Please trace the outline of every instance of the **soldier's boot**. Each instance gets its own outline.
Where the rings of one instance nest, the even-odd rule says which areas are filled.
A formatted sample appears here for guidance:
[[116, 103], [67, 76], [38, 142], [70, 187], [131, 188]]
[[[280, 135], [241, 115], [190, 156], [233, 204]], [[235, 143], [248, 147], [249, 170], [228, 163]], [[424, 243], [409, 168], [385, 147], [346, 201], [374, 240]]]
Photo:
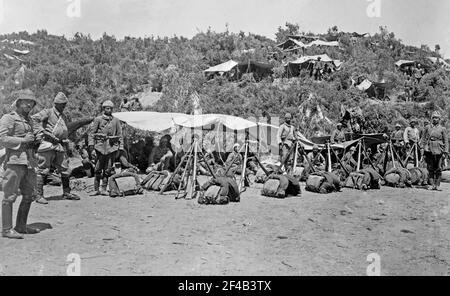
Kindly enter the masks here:
[[5, 200], [2, 203], [2, 237], [8, 238], [11, 239], [23, 239], [23, 236], [16, 232], [12, 227], [12, 225], [13, 203], [9, 201]]
[[97, 175], [95, 175], [94, 182], [94, 193], [89, 196], [97, 196], [101, 195], [101, 193], [99, 189], [100, 187], [100, 183], [101, 177]]
[[62, 176], [61, 178], [63, 190], [63, 199], [70, 200], [80, 200], [80, 197], [76, 195], [71, 193], [70, 184], [70, 178], [67, 176]]
[[107, 190], [107, 187], [108, 179], [106, 176], [102, 181], [101, 188], [100, 192], [102, 196], [109, 196], [109, 194]]
[[428, 189], [431, 190], [429, 189], [434, 190], [435, 188], [435, 181], [434, 177], [430, 177], [428, 182], [429, 184], [429, 185]]
[[36, 203], [47, 205], [48, 203], [48, 202], [44, 197], [44, 188], [43, 190], [44, 185], [44, 181], [45, 179], [43, 175], [38, 173], [36, 177], [36, 185], [35, 190], [36, 194], [35, 199]]
[[435, 182], [435, 190], [437, 191], [441, 191], [443, 190], [439, 189], [441, 182], [442, 177], [441, 173], [436, 173]]
[[31, 205], [31, 196], [29, 200], [25, 197], [23, 197], [22, 201], [20, 204], [17, 215], [16, 222], [16, 227], [13, 229], [17, 232], [21, 234], [36, 234], [40, 232], [40, 230], [29, 226], [27, 226], [27, 220]]

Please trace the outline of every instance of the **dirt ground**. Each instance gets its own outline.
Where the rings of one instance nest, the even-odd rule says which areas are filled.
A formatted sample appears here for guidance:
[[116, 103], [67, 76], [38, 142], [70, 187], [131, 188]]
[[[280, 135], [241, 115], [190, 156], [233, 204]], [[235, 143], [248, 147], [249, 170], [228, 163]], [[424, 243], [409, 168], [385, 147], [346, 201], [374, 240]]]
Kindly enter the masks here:
[[[0, 239], [0, 275], [65, 275], [69, 264], [66, 257], [73, 252], [81, 256], [81, 275], [289, 275], [366, 275], [369, 253], [379, 254], [381, 261], [381, 275], [450, 275], [450, 184], [444, 184], [440, 193], [418, 189], [396, 189], [384, 187], [378, 191], [363, 192], [347, 189], [340, 193], [325, 195], [314, 194], [304, 191], [301, 197], [282, 200], [263, 197], [259, 194], [261, 185], [257, 184], [245, 192], [240, 203], [223, 206], [201, 206], [194, 200], [175, 200], [173, 194], [160, 195], [148, 192], [141, 196], [112, 199], [108, 197], [89, 197], [87, 192], [78, 192], [83, 199], [77, 202], [61, 200], [58, 195], [62, 193], [59, 187], [46, 187], [46, 196], [51, 196], [49, 205], [32, 204], [29, 223], [50, 228], [36, 235], [27, 235], [24, 240]], [[91, 184], [93, 180], [83, 180]]]

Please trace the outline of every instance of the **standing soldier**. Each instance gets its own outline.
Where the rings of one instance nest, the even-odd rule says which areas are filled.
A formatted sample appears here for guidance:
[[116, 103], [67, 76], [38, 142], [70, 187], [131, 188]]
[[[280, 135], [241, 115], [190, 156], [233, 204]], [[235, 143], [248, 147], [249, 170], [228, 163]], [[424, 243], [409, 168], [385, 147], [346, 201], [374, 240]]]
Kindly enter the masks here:
[[[32, 122], [29, 116], [29, 113], [37, 103], [34, 94], [29, 90], [23, 90], [14, 93], [16, 110], [3, 116], [0, 121], [0, 142], [6, 149], [6, 153], [4, 165], [5, 170], [2, 182], [2, 186], [4, 193], [4, 198], [2, 202], [2, 236], [11, 239], [22, 239], [22, 234], [34, 234], [39, 232], [39, 230], [27, 226], [27, 220], [32, 201], [36, 178], [35, 169], [37, 162], [34, 156], [35, 137], [33, 133]], [[16, 227], [12, 229], [13, 205], [17, 197], [19, 189], [23, 197], [18, 210], [16, 222]]]
[[391, 135], [391, 139], [393, 146], [395, 150], [401, 158], [403, 156], [404, 140], [404, 132], [402, 131], [402, 127], [400, 124], [396, 124], [395, 127], [395, 131], [393, 131]]
[[[417, 127], [418, 121], [415, 119], [411, 119], [410, 122], [410, 127], [407, 127], [404, 132], [404, 142], [408, 151], [410, 149], [415, 146], [413, 145], [419, 144], [420, 138], [420, 132], [418, 128]], [[417, 153], [421, 152], [420, 151], [418, 147], [417, 148]], [[420, 159], [419, 155], [416, 156]], [[413, 153], [415, 153], [414, 150]]]
[[330, 141], [331, 144], [335, 144], [342, 143], [346, 141], [345, 134], [345, 130], [344, 132], [342, 123], [338, 123], [337, 125], [337, 129], [333, 131]]
[[[123, 144], [122, 129], [120, 121], [112, 116], [112, 112], [114, 105], [109, 99], [102, 104], [103, 113], [104, 114], [95, 118], [90, 128], [89, 134], [89, 150], [92, 154], [95, 148], [96, 160], [94, 186], [95, 192], [92, 196], [103, 195], [108, 195], [106, 189], [108, 181], [108, 178], [114, 174], [114, 163], [117, 157], [118, 150], [123, 150]], [[100, 181], [102, 181], [102, 188], [100, 192]]]
[[63, 189], [63, 198], [69, 200], [79, 200], [80, 198], [76, 195], [71, 193], [70, 184], [70, 176], [71, 172], [69, 168], [69, 161], [66, 151], [68, 148], [68, 129], [66, 123], [66, 117], [64, 113], [68, 100], [64, 93], [59, 92], [54, 99], [54, 107], [49, 109], [45, 109], [31, 117], [33, 122], [38, 141], [41, 141], [38, 151], [38, 165], [36, 187], [36, 202], [42, 204], [48, 204], [48, 202], [44, 197], [44, 190], [43, 188], [46, 177], [50, 174], [51, 167], [56, 168], [61, 175], [61, 181]]
[[280, 156], [280, 161], [282, 162], [286, 157], [296, 140], [295, 135], [295, 128], [291, 123], [292, 117], [290, 113], [286, 113], [284, 118], [285, 122], [280, 126], [278, 131], [277, 138], [279, 146]]
[[422, 154], [424, 153], [427, 164], [427, 168], [429, 172], [429, 183], [432, 187], [432, 190], [439, 190], [441, 180], [442, 170], [442, 166], [444, 158], [448, 155], [449, 149], [449, 145], [447, 133], [446, 129], [440, 125], [440, 121], [441, 117], [440, 113], [436, 111], [432, 115], [432, 122], [430, 126], [425, 130], [424, 135], [422, 139], [422, 145], [423, 149]]

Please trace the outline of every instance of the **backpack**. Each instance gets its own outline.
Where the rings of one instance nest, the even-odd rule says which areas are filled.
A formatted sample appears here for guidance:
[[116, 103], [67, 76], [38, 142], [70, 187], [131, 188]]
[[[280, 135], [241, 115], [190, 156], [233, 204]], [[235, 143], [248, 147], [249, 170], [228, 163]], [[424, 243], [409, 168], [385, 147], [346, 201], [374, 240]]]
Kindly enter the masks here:
[[208, 205], [208, 204], [221, 205], [228, 204], [229, 200], [228, 196], [224, 195], [221, 195], [222, 191], [222, 187], [217, 185], [211, 185], [213, 186], [209, 186], [207, 190], [201, 194], [200, 195], [198, 199], [198, 203]]
[[276, 179], [268, 179], [264, 184], [261, 194], [264, 196], [273, 197], [278, 197], [277, 195], [278, 189], [280, 185], [280, 180]]
[[408, 169], [411, 174], [411, 181], [412, 185], [420, 185], [418, 186], [426, 185], [428, 184], [428, 180], [429, 174], [428, 170], [425, 168], [416, 167]]
[[139, 176], [136, 174], [128, 172], [124, 172], [119, 174], [116, 174], [110, 177], [108, 182], [109, 188], [109, 193], [110, 197], [126, 196], [143, 194], [143, 189], [141, 186], [141, 182]]
[[325, 177], [318, 175], [311, 175], [313, 174], [309, 175], [306, 181], [306, 185], [305, 190], [312, 192], [319, 193], [322, 185], [326, 180], [325, 181]]
[[159, 172], [155, 171], [153, 172], [152, 172], [148, 175], [144, 179], [141, 184], [144, 188], [144, 189], [149, 190], [158, 191], [170, 180], [171, 174], [167, 171]]
[[356, 172], [352, 172], [348, 178], [347, 179], [345, 185], [346, 188], [349, 188], [361, 190], [363, 185], [364, 177], [365, 175], [361, 173]]

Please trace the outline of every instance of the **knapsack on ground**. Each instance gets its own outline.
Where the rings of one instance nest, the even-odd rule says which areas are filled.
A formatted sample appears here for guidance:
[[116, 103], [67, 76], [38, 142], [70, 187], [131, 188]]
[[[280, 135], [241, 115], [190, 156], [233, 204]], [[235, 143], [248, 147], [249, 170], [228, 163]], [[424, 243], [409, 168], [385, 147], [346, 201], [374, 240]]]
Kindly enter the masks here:
[[354, 172], [352, 172], [347, 179], [345, 185], [346, 188], [356, 189], [360, 190], [363, 189], [364, 179], [365, 174]]
[[198, 204], [205, 204], [222, 205], [227, 204], [230, 202], [240, 202], [240, 194], [238, 186], [236, 182], [233, 178], [229, 177], [217, 177], [210, 180], [201, 187], [202, 189], [198, 198]]
[[310, 174], [306, 182], [305, 190], [312, 192], [325, 194], [337, 191], [340, 191], [341, 187], [340, 180], [335, 174], [327, 172], [317, 172]]
[[411, 175], [410, 171], [404, 168], [393, 168], [386, 172], [386, 173], [384, 177], [386, 186], [404, 188], [407, 186], [411, 186], [412, 185], [411, 180]]
[[116, 174], [110, 177], [108, 182], [109, 188], [109, 193], [110, 197], [126, 196], [135, 195], [143, 194], [143, 190], [139, 176], [136, 174], [128, 172], [123, 172], [119, 174]]
[[[171, 175], [168, 171], [156, 172], [158, 171], [154, 171], [147, 175], [144, 179], [141, 184], [144, 188], [144, 189], [152, 191], [160, 191], [169, 181], [171, 177]], [[165, 190], [169, 191], [174, 189], [176, 188], [171, 188], [171, 186], [170, 186]]]
[[298, 180], [292, 176], [288, 175], [280, 175], [272, 174], [266, 181], [261, 192], [262, 195], [265, 196], [279, 198], [285, 198], [289, 196], [298, 196], [301, 192], [300, 184]]
[[415, 167], [413, 168], [408, 169], [411, 175], [411, 184], [414, 185], [420, 186], [424, 186], [428, 185], [429, 172], [428, 171], [426, 168]]

